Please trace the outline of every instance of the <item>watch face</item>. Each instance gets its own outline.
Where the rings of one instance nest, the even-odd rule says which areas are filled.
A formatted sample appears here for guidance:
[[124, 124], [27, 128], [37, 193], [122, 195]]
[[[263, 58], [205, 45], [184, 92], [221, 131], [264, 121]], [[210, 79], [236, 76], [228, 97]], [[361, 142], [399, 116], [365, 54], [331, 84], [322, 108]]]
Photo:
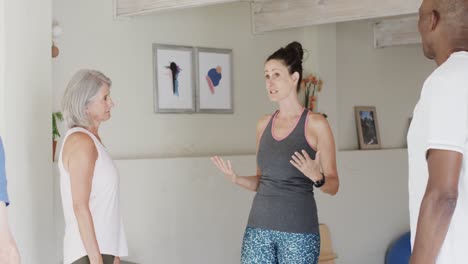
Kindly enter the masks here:
[[321, 175], [322, 173], [322, 179], [315, 182], [314, 181], [314, 186], [318, 188], [324, 185], [325, 183], [325, 176], [322, 172]]
[[321, 180], [316, 182], [315, 181], [314, 186], [318, 188], [322, 186], [323, 185], [323, 181]]

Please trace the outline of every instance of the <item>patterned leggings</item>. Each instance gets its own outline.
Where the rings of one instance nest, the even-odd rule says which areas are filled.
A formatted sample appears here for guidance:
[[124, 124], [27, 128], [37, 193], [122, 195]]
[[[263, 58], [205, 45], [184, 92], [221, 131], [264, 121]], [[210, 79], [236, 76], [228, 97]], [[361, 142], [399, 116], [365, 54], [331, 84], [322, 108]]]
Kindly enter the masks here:
[[304, 233], [291, 233], [247, 227], [243, 241], [241, 263], [244, 264], [317, 264], [320, 251], [320, 235], [317, 233], [312, 234]]

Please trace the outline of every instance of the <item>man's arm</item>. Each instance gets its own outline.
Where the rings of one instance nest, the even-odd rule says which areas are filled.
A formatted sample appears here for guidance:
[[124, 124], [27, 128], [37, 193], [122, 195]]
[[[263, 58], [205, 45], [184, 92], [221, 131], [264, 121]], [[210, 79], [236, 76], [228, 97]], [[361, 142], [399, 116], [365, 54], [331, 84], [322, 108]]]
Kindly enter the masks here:
[[412, 256], [410, 262], [412, 264], [430, 264], [435, 263], [449, 228], [450, 223], [457, 204], [459, 176], [462, 164], [463, 155], [458, 152], [446, 150], [430, 149], [427, 153], [427, 157], [429, 176], [427, 187], [421, 204], [417, 226], [416, 234]]

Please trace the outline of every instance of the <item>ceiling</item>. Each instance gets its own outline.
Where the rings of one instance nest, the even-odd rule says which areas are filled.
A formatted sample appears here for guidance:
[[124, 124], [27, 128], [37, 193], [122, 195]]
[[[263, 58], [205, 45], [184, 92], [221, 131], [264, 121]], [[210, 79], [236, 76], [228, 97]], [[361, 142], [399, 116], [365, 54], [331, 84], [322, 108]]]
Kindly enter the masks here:
[[115, 0], [115, 14], [117, 18], [122, 17], [143, 15], [174, 10], [226, 3], [241, 2], [249, 2], [251, 6], [252, 26], [254, 34], [262, 32], [315, 25], [367, 19], [375, 19], [375, 46], [380, 47], [420, 42], [416, 25], [417, 20], [416, 15], [422, 0]]

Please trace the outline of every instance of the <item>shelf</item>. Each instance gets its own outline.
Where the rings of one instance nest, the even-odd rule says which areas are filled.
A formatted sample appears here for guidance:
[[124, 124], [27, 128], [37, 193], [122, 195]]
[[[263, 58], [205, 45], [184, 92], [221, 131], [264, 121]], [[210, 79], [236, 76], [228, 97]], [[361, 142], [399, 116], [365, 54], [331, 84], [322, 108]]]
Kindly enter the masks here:
[[407, 151], [407, 150], [406, 146], [405, 148], [390, 148], [372, 149], [363, 149], [365, 150], [357, 149], [349, 149], [339, 150], [336, 152], [341, 153], [350, 153], [357, 152], [355, 153], [372, 152], [379, 152], [396, 151]]

